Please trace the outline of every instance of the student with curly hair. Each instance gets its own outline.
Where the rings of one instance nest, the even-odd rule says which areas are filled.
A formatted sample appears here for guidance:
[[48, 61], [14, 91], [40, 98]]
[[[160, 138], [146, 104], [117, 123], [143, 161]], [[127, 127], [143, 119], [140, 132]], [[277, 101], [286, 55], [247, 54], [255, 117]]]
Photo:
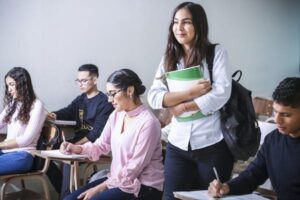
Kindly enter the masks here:
[[216, 197], [220, 197], [227, 194], [243, 194], [252, 193], [257, 187], [265, 182], [269, 178], [276, 193], [279, 199], [286, 199], [293, 200], [300, 199], [300, 175], [299, 171], [300, 167], [300, 95], [300, 77], [293, 77], [282, 80], [273, 93], [273, 107], [275, 114], [275, 123], [277, 124], [277, 128], [266, 136], [264, 142], [255, 159], [238, 177], [224, 183], [215, 180], [210, 183], [209, 190], [209, 195]]
[[2, 142], [0, 142], [0, 175], [16, 173], [22, 173], [30, 170], [33, 163], [33, 156], [29, 152], [36, 149], [37, 142], [46, 117], [46, 111], [43, 104], [36, 96], [34, 92], [30, 76], [27, 70], [21, 67], [13, 67], [5, 76], [5, 85], [4, 108], [0, 115], [0, 129], [7, 126], [7, 138]]

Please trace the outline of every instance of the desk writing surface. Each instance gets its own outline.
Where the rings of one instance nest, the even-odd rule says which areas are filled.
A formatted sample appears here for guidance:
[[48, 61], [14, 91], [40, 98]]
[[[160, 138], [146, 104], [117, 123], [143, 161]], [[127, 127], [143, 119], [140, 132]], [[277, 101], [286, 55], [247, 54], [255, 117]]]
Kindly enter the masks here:
[[68, 126], [75, 126], [76, 125], [76, 121], [72, 121], [62, 120], [56, 120], [52, 121], [57, 125]]
[[44, 156], [55, 158], [68, 159], [87, 159], [88, 157], [87, 155], [73, 154], [64, 154], [62, 153], [58, 150], [45, 150], [40, 152], [41, 155]]
[[[200, 190], [196, 191], [186, 191], [174, 192], [174, 197], [184, 200], [213, 200], [217, 198], [215, 198], [208, 196], [208, 191], [206, 190]], [[217, 199], [225, 200], [265, 200], [268, 198], [265, 198], [256, 194], [249, 194], [245, 195], [230, 195]]]

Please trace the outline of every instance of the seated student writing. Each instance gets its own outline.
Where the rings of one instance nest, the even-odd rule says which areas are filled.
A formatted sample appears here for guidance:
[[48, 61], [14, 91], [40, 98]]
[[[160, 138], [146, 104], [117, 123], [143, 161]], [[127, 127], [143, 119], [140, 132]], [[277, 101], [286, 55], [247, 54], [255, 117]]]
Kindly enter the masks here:
[[69, 143], [63, 143], [61, 146], [61, 151], [66, 153], [87, 154], [91, 160], [98, 160], [100, 155], [112, 152], [112, 162], [110, 172], [106, 178], [94, 181], [66, 197], [65, 200], [75, 199], [120, 200], [134, 199], [153, 200], [161, 200], [164, 180], [162, 158], [162, 149], [160, 141], [160, 123], [151, 111], [141, 102], [140, 95], [144, 93], [145, 88], [137, 74], [128, 69], [121, 69], [111, 74], [108, 79], [106, 84], [108, 100], [115, 107], [115, 111], [111, 114], [99, 138], [93, 143], [89, 142], [82, 145], [76, 145]]
[[21, 67], [13, 67], [5, 76], [5, 84], [4, 109], [0, 115], [0, 129], [7, 126], [7, 138], [2, 142], [0, 142], [0, 175], [19, 173], [23, 173], [28, 171], [32, 168], [33, 160], [33, 155], [29, 152], [36, 149], [37, 142], [46, 117], [46, 111], [43, 104], [36, 96], [34, 92], [30, 76], [27, 70]]
[[245, 194], [253, 192], [257, 187], [265, 182], [269, 177], [276, 194], [277, 192], [278, 199], [285, 199], [292, 200], [300, 199], [300, 175], [299, 171], [300, 167], [300, 95], [300, 77], [285, 78], [277, 87], [273, 93], [273, 97], [274, 101], [273, 106], [275, 114], [275, 121], [277, 125], [277, 128], [266, 136], [265, 140], [254, 161], [250, 163], [246, 170], [242, 172], [239, 176], [225, 183], [222, 183], [216, 180], [212, 181], [208, 189], [208, 195], [215, 197], [220, 197], [227, 194]]
[[[77, 144], [83, 144], [89, 141], [94, 142], [100, 135], [105, 125], [110, 114], [113, 110], [113, 106], [108, 102], [107, 97], [104, 93], [98, 90], [97, 83], [99, 75], [99, 71], [97, 66], [93, 64], [83, 64], [78, 69], [77, 78], [75, 81], [78, 85], [79, 89], [83, 93], [78, 96], [66, 107], [54, 112], [48, 114], [48, 119], [69, 120], [75, 120], [76, 124], [74, 137], [68, 141]], [[60, 172], [51, 162], [51, 164], [47, 173], [50, 180], [58, 193], [60, 193], [60, 199], [62, 199], [70, 193], [69, 187], [70, 181], [70, 165], [64, 163], [63, 170], [63, 178]]]

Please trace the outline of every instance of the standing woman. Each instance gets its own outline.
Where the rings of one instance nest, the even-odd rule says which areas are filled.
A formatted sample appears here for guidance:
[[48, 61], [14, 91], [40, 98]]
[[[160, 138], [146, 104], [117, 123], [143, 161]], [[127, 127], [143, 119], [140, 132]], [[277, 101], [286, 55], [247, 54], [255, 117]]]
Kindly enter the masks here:
[[35, 150], [36, 148], [37, 142], [46, 117], [46, 111], [44, 108], [43, 104], [35, 95], [30, 76], [27, 70], [21, 67], [13, 67], [5, 76], [5, 84], [4, 109], [0, 115], [0, 129], [7, 125], [7, 138], [2, 142], [0, 142], [0, 175], [16, 173], [21, 173], [29, 171], [31, 169], [33, 162], [33, 157], [30, 153], [30, 150]]
[[[166, 200], [174, 199], [173, 192], [178, 191], [200, 189], [207, 189], [210, 181], [214, 179], [213, 167], [216, 167], [221, 181], [225, 181], [230, 178], [234, 160], [230, 152], [223, 139], [220, 124], [220, 116], [219, 109], [226, 103], [230, 96], [231, 88], [231, 79], [227, 54], [224, 48], [220, 45], [216, 46], [213, 70], [213, 76], [214, 82], [210, 85], [208, 68], [205, 58], [207, 49], [210, 44], [208, 37], [208, 24], [205, 12], [201, 5], [190, 2], [186, 2], [179, 5], [175, 8], [169, 30], [168, 42], [165, 54], [160, 64], [151, 88], [148, 95], [148, 101], [152, 108], [156, 109], [169, 108], [174, 116], [171, 123], [171, 130], [168, 137], [169, 142], [167, 146], [165, 165], [165, 191], [164, 196]], [[166, 72], [179, 70], [199, 65], [204, 74], [204, 79], [188, 89], [178, 92], [169, 91], [164, 76]], [[187, 111], [199, 111], [203, 114], [198, 116], [198, 118], [184, 122], [179, 122], [175, 117]]]
[[147, 200], [161, 200], [164, 180], [162, 158], [162, 150], [160, 140], [160, 123], [141, 101], [140, 95], [144, 93], [145, 88], [136, 73], [128, 69], [121, 69], [111, 74], [108, 79], [106, 85], [108, 100], [115, 107], [115, 111], [111, 114], [99, 138], [93, 143], [89, 142], [82, 145], [76, 145], [69, 143], [63, 143], [60, 150], [65, 153], [87, 154], [91, 160], [98, 160], [100, 155], [112, 152], [112, 160], [110, 172], [106, 178], [94, 181], [67, 196], [65, 200], [77, 199], [106, 200], [130, 200], [134, 199]]

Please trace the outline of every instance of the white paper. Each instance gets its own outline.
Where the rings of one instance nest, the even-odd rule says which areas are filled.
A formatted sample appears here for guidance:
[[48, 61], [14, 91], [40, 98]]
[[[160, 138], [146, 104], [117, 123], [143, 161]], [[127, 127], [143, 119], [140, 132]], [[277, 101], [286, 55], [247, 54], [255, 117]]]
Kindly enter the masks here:
[[[177, 198], [183, 199], [186, 200], [212, 200], [216, 199], [209, 196], [208, 195], [208, 191], [206, 190], [197, 190], [199, 191], [194, 191], [184, 192], [186, 191], [178, 192], [174, 192], [174, 196]], [[246, 195], [231, 195], [220, 198], [218, 199], [225, 200], [267, 200], [267, 198], [265, 198], [256, 194], [248, 194]]]
[[208, 194], [207, 190], [201, 190], [197, 191], [186, 191], [174, 192], [174, 197], [179, 198], [181, 198], [185, 200], [213, 200], [214, 198], [208, 196]]
[[41, 155], [51, 157], [58, 158], [75, 159], [84, 159], [89, 157], [87, 155], [73, 154], [64, 154], [62, 153], [58, 150], [43, 150], [45, 151], [41, 151]]

